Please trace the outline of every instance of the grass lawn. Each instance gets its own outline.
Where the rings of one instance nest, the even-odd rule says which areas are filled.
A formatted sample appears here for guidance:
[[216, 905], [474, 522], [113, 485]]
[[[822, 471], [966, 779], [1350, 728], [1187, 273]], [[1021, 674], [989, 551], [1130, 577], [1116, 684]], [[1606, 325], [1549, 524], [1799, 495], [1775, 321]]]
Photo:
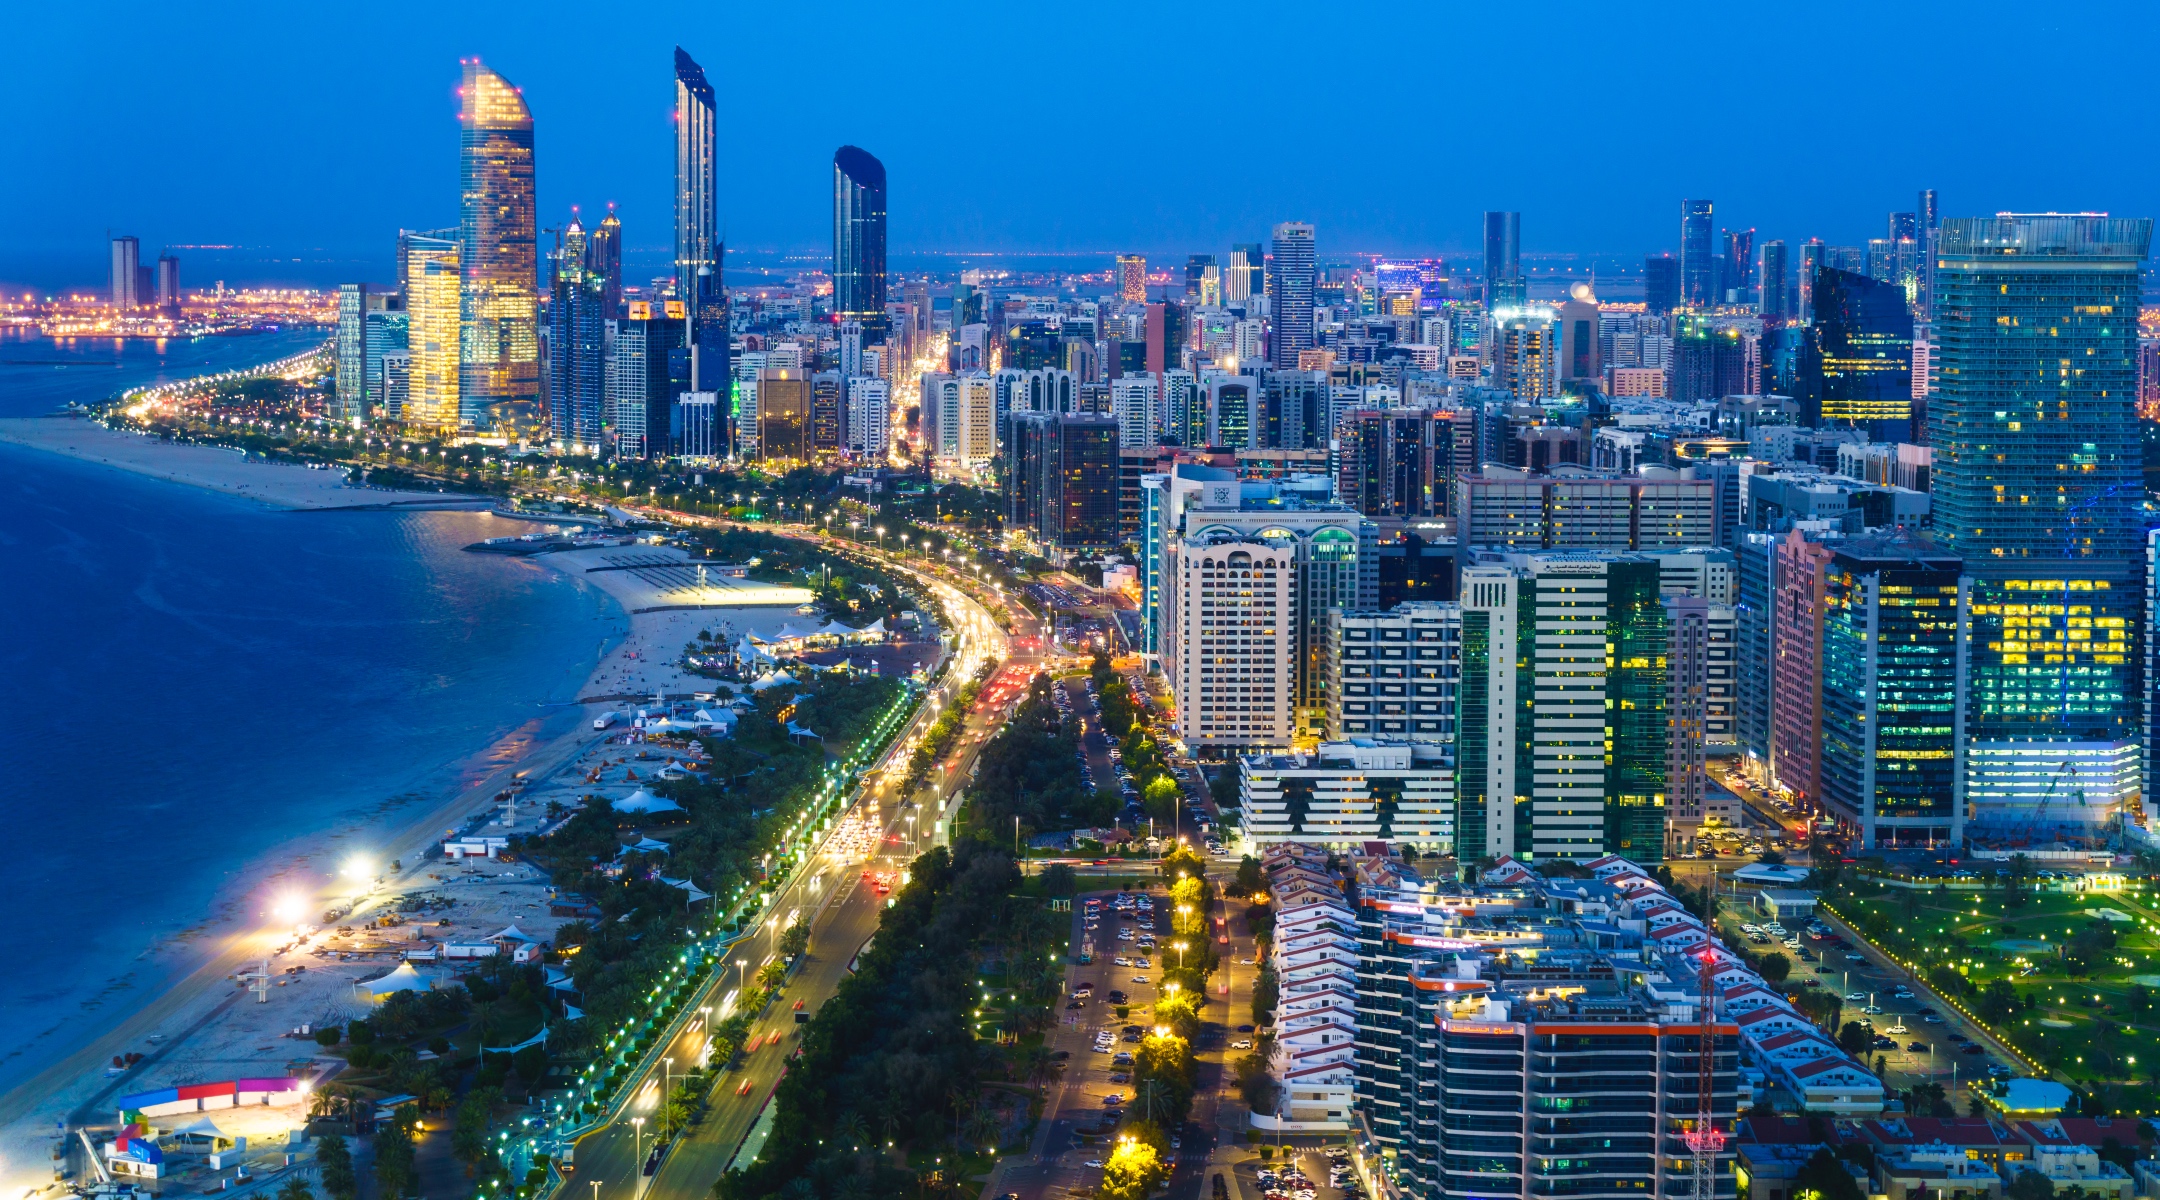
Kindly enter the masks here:
[[2111, 1108], [2147, 1113], [2160, 1107], [2154, 1081], [2160, 1074], [2160, 897], [2147, 882], [2132, 880], [2116, 891], [2041, 891], [1909, 889], [1863, 879], [1840, 883], [1824, 891], [1824, 902], [1880, 946], [2003, 1036], [2011, 1045], [2079, 1088], [2103, 1091]]

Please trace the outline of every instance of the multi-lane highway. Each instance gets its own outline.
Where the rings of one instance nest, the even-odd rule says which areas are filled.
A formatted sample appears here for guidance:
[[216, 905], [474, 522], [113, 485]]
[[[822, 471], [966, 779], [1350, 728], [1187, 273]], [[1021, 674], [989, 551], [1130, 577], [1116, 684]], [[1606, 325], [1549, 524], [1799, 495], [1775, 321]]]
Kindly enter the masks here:
[[[767, 1012], [758, 1015], [734, 1069], [720, 1073], [701, 1119], [675, 1139], [649, 1176], [643, 1172], [660, 1128], [660, 1089], [640, 1082], [610, 1123], [580, 1139], [563, 1193], [567, 1200], [627, 1200], [650, 1193], [703, 1200], [749, 1135], [797, 1044], [796, 1004], [811, 1014], [839, 987], [855, 954], [876, 929], [884, 898], [860, 878], [866, 869], [899, 863], [938, 840], [941, 804], [964, 779], [1014, 695], [993, 688], [966, 716], [959, 739], [912, 810], [896, 790], [917, 737], [982, 663], [1003, 658], [1016, 673], [1031, 671], [1040, 639], [1024, 610], [1014, 610], [1014, 634], [1009, 638], [983, 604], [962, 590], [957, 576], [915, 565], [855, 543], [793, 528], [788, 532], [882, 561], [883, 566], [912, 575], [941, 599], [955, 643], [946, 678], [882, 761], [867, 774], [862, 803], [878, 802], [883, 838], [870, 862], [853, 853], [842, 859], [835, 841], [805, 862], [769, 911], [780, 919], [734, 947], [726, 967], [684, 1011], [692, 1013], [661, 1053], [680, 1067], [695, 1063], [705, 1044], [700, 1008], [711, 1007], [717, 1019], [727, 998], [772, 958], [777, 932], [796, 911], [811, 925], [810, 947]], [[657, 1080], [670, 1069], [664, 1062], [653, 1073]]]

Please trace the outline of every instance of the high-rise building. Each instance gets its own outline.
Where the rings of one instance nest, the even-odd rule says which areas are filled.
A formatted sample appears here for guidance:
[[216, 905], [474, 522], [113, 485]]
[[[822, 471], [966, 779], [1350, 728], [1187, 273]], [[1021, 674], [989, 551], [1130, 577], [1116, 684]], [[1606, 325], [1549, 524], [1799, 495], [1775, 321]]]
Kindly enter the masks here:
[[1156, 374], [1126, 375], [1111, 383], [1111, 405], [1120, 427], [1119, 443], [1121, 447], [1144, 447], [1156, 445], [1162, 425], [1162, 377]]
[[[645, 319], [612, 318], [603, 323], [605, 363], [606, 423], [616, 457], [623, 461], [646, 457], [648, 426], [645, 401], [647, 373], [645, 354]], [[641, 301], [638, 307], [649, 313], [649, 305]]]
[[1008, 528], [1029, 533], [1043, 550], [1061, 555], [1108, 548], [1119, 543], [1119, 489], [1118, 420], [1113, 416], [1089, 413], [1066, 414], [1026, 412], [1012, 415], [1006, 453]]
[[590, 269], [588, 236], [574, 213], [555, 254], [548, 309], [547, 381], [550, 434], [555, 444], [568, 454], [598, 453], [608, 409], [605, 377], [606, 279]]
[[1905, 289], [1900, 285], [1828, 267], [1818, 268], [1812, 291], [1813, 320], [1804, 333], [1797, 356], [1798, 395], [1804, 424], [1865, 429], [1873, 441], [1912, 442], [1914, 325]]
[[368, 286], [363, 283], [339, 284], [337, 295], [337, 321], [335, 329], [335, 364], [333, 376], [335, 415], [337, 420], [356, 423], [365, 418], [366, 328]]
[[1921, 265], [1918, 281], [1917, 313], [1923, 321], [1932, 320], [1934, 309], [1936, 250], [1940, 227], [1940, 217], [1937, 194], [1934, 189], [1923, 189], [1918, 194], [1918, 203], [1916, 211]]
[[461, 427], [462, 400], [461, 337], [463, 282], [460, 244], [454, 240], [404, 233], [399, 241], [406, 257], [401, 265], [409, 320], [409, 389], [400, 420], [408, 426], [437, 433], [453, 432]]
[[586, 271], [601, 282], [603, 314], [607, 320], [621, 316], [623, 299], [621, 221], [610, 205], [610, 210], [593, 232], [587, 246]]
[[1508, 390], [1522, 403], [1536, 403], [1558, 394], [1554, 320], [1548, 309], [1514, 309], [1495, 314], [1492, 351], [1494, 386]]
[[1326, 736], [1330, 739], [1381, 738], [1424, 746], [1456, 746], [1462, 647], [1462, 606], [1453, 602], [1414, 602], [1376, 611], [1334, 610], [1330, 612]]
[[1417, 408], [1361, 409], [1349, 410], [1334, 431], [1338, 469], [1336, 497], [1366, 516], [1402, 522], [1450, 514], [1455, 482], [1466, 461], [1475, 468], [1475, 413]]
[[1145, 303], [1147, 298], [1147, 269], [1145, 256], [1137, 254], [1121, 254], [1116, 256], [1117, 283], [1120, 300], [1126, 303]]
[[1193, 254], [1188, 256], [1185, 272], [1185, 300], [1190, 305], [1213, 306], [1221, 304], [1220, 287], [1221, 277], [1216, 257], [1211, 254]]
[[1255, 448], [1254, 434], [1259, 402], [1259, 379], [1257, 375], [1209, 373], [1200, 380], [1206, 394], [1206, 446], [1234, 449]]
[[155, 296], [160, 315], [172, 318], [178, 318], [182, 296], [181, 291], [178, 257], [169, 254], [161, 254], [156, 263], [156, 289]]
[[1781, 319], [1792, 315], [1790, 302], [1787, 292], [1789, 282], [1786, 243], [1781, 240], [1771, 240], [1764, 243], [1760, 252], [1760, 296], [1758, 311], [1763, 317]]
[[1232, 749], [1286, 748], [1297, 736], [1317, 736], [1327, 718], [1327, 615], [1330, 608], [1373, 609], [1378, 598], [1377, 524], [1343, 505], [1302, 500], [1289, 481], [1239, 481], [1234, 471], [1180, 463], [1172, 468], [1160, 510], [1163, 661], [1178, 699], [1179, 736], [1189, 745]]
[[534, 143], [533, 119], [517, 87], [475, 58], [463, 61], [461, 121], [461, 184], [460, 261], [464, 272], [460, 312], [460, 377], [456, 426], [469, 430], [515, 419], [519, 409], [535, 410], [540, 397], [540, 369]]
[[843, 146], [834, 155], [834, 284], [833, 311], [839, 319], [860, 321], [867, 332], [882, 337], [886, 325], [887, 199], [886, 171], [880, 160], [855, 146]]
[[1299, 366], [1299, 353], [1316, 347], [1314, 317], [1316, 281], [1315, 232], [1312, 224], [1289, 222], [1276, 225], [1273, 232], [1273, 253], [1268, 275], [1272, 321], [1270, 362], [1278, 368], [1293, 369]]
[[889, 444], [890, 395], [888, 383], [883, 379], [858, 376], [847, 379], [847, 452], [868, 461], [882, 461], [886, 456]]
[[[372, 420], [382, 416], [395, 421], [402, 419], [402, 403], [409, 394], [410, 316], [405, 307], [405, 298], [401, 293], [370, 290], [364, 298], [362, 406], [364, 419]], [[407, 393], [393, 398], [388, 385], [385, 362], [392, 355], [405, 357]]]
[[1715, 542], [1716, 483], [1710, 478], [1660, 478], [1579, 473], [1544, 475], [1487, 465], [1474, 474], [1457, 475], [1451, 510], [1462, 546], [1521, 550], [1576, 549], [1622, 552], [1709, 546]]
[[820, 371], [811, 374], [811, 446], [821, 458], [836, 454], [843, 448], [846, 426], [844, 407], [844, 378], [838, 371]]
[[1664, 858], [1672, 730], [1671, 631], [1657, 561], [1646, 557], [1585, 554], [1505, 555], [1464, 568], [1461, 583], [1462, 641], [1458, 744], [1458, 855], [1590, 860], [1611, 852], [1641, 863]]
[[1260, 243], [1241, 243], [1232, 245], [1224, 278], [1223, 304], [1244, 309], [1250, 302], [1252, 297], [1262, 294], [1264, 290], [1265, 251]]
[[1813, 292], [1815, 275], [1827, 264], [1825, 244], [1819, 239], [1811, 238], [1801, 245], [1798, 276], [1797, 315], [1802, 324], [1813, 319]]
[[811, 379], [801, 369], [767, 368], [760, 372], [758, 383], [758, 452], [761, 459], [796, 464], [810, 463], [817, 457], [811, 437], [812, 421]]
[[711, 465], [726, 454], [725, 425], [719, 416], [720, 395], [710, 391], [685, 391], [677, 395], [672, 423], [675, 429], [676, 453], [686, 464]]
[[130, 312], [144, 305], [145, 299], [139, 288], [140, 272], [140, 240], [132, 235], [111, 238], [109, 299], [112, 306], [123, 313]]
[[1749, 303], [1754, 264], [1753, 249], [1755, 231], [1751, 228], [1744, 230], [1728, 230], [1723, 232], [1724, 252], [1720, 268], [1720, 281], [1718, 303], [1740, 305]]
[[1520, 264], [1520, 212], [1487, 211], [1483, 216], [1484, 279], [1483, 299], [1487, 312], [1523, 304], [1527, 295]]
[[1558, 332], [1557, 377], [1562, 385], [1570, 383], [1591, 383], [1601, 380], [1603, 372], [1600, 354], [1600, 309], [1589, 282], [1577, 282], [1571, 285], [1568, 298], [1555, 309], [1554, 322]]
[[1653, 315], [1664, 315], [1679, 306], [1681, 293], [1679, 270], [1679, 261], [1668, 254], [1646, 255], [1644, 262], [1644, 282], [1646, 310]]
[[1716, 293], [1718, 271], [1713, 249], [1713, 203], [1708, 200], [1683, 200], [1680, 263], [1680, 302], [1695, 308], [1709, 307], [1719, 299]]
[[1777, 543], [1772, 564], [1774, 586], [1770, 624], [1770, 742], [1768, 763], [1771, 778], [1805, 806], [1818, 806], [1822, 801], [1823, 690], [1822, 681], [1825, 600], [1834, 548], [1795, 528]]
[[676, 296], [693, 310], [723, 294], [716, 213], [717, 173], [715, 92], [701, 66], [678, 45], [674, 53], [675, 95], [674, 263], [676, 276]]
[[2136, 789], [2140, 709], [2134, 648], [2142, 544], [2135, 505], [2144, 495], [2135, 404], [2139, 270], [2150, 248], [2152, 221], [2098, 216], [2009, 215], [1943, 221], [1938, 245], [1933, 346], [1935, 392], [1930, 401], [1935, 542], [1960, 557], [1970, 578], [1966, 801], [1973, 820], [1987, 823], [2053, 799], [2050, 820], [2104, 821]]
[[1868, 848], [1962, 846], [1965, 820], [1957, 800], [1964, 755], [1962, 685], [1965, 675], [1960, 560], [1913, 532], [1899, 531], [1837, 543], [1828, 564], [1821, 622], [1820, 791], [1828, 813]]

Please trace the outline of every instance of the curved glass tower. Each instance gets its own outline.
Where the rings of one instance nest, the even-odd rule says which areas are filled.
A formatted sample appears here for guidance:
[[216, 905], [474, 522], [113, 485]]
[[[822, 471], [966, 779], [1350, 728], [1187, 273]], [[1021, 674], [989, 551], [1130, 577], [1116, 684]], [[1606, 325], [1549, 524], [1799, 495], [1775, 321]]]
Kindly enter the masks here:
[[460, 376], [458, 426], [467, 429], [485, 427], [517, 415], [498, 406], [526, 404], [536, 416], [540, 385], [537, 282], [534, 135], [530, 112], [516, 87], [475, 58], [463, 61], [460, 243], [463, 275], [460, 302]]
[[720, 267], [716, 250], [716, 121], [715, 94], [703, 70], [680, 46], [675, 49], [675, 108], [676, 140], [675, 194], [675, 260], [678, 294], [693, 307], [720, 295]]
[[834, 155], [834, 311], [838, 321], [859, 321], [868, 335], [873, 329], [881, 335], [885, 329], [887, 208], [886, 170], [880, 161], [859, 147], [843, 146]]

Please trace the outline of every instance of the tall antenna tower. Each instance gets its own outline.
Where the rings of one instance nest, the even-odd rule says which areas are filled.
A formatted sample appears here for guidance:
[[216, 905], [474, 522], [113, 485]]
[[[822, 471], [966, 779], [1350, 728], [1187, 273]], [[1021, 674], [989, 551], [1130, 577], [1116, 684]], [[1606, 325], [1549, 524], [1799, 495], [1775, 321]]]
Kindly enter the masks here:
[[1724, 1147], [1726, 1134], [1717, 1128], [1715, 1117], [1715, 1044], [1716, 1032], [1714, 1006], [1716, 994], [1715, 972], [1717, 961], [1715, 954], [1707, 946], [1700, 957], [1700, 1022], [1697, 1105], [1691, 1127], [1682, 1137], [1691, 1154], [1693, 1173], [1692, 1200], [1713, 1200], [1715, 1195], [1716, 1161]]

